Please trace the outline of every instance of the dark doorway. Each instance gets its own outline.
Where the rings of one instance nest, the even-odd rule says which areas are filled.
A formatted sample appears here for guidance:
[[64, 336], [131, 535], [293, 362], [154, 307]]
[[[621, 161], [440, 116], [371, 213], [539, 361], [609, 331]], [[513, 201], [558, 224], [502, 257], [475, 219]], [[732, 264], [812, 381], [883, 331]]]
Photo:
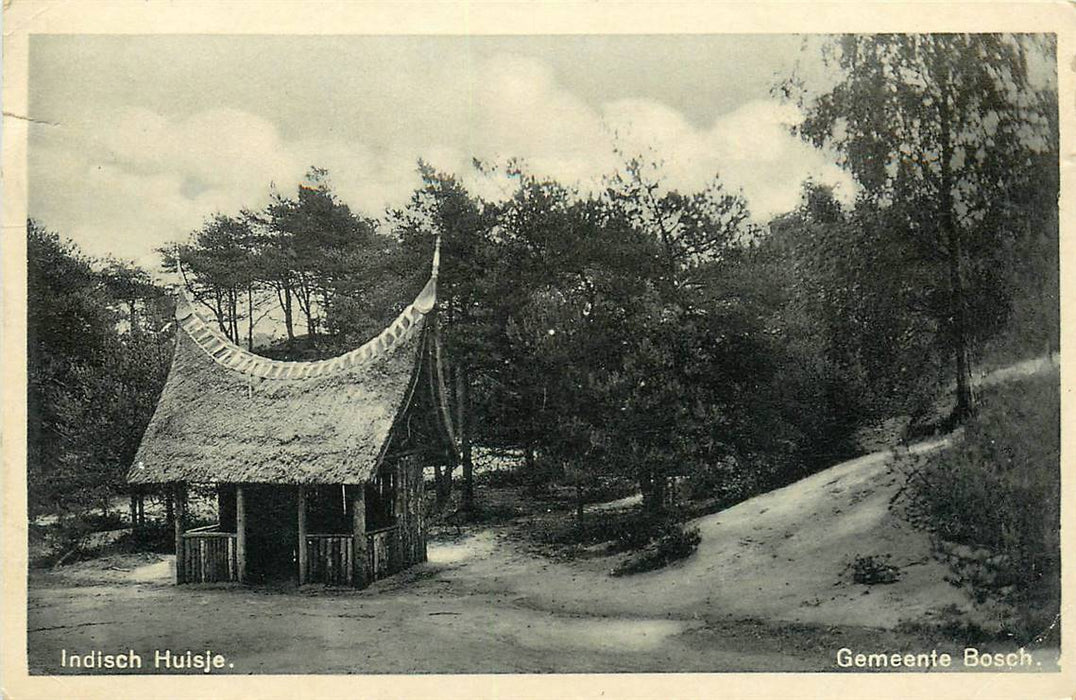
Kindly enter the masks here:
[[312, 485], [306, 487], [307, 499], [307, 532], [314, 534], [350, 534], [353, 527], [350, 500], [342, 485]]
[[290, 486], [262, 485], [249, 485], [244, 487], [246, 520], [247, 568], [249, 580], [253, 582], [278, 582], [297, 581], [297, 541], [298, 535], [297, 512], [297, 488]]

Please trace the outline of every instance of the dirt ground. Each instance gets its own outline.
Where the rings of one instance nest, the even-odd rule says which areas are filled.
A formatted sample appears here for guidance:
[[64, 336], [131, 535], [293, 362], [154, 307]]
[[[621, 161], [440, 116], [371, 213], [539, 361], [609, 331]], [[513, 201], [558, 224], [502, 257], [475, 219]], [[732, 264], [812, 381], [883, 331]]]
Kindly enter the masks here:
[[[227, 673], [451, 673], [837, 671], [836, 652], [843, 646], [857, 652], [946, 652], [961, 658], [965, 643], [926, 628], [950, 614], [988, 625], [993, 611], [975, 608], [965, 594], [945, 581], [947, 569], [931, 556], [929, 540], [893, 514], [888, 503], [901, 483], [890, 452], [880, 452], [839, 465], [789, 486], [696, 521], [703, 538], [696, 554], [663, 570], [619, 578], [607, 576], [616, 559], [606, 556], [563, 561], [535, 554], [503, 527], [480, 528], [429, 545], [429, 562], [364, 590], [172, 586], [172, 558], [146, 554], [109, 556], [30, 575], [28, 618], [30, 673], [79, 672], [61, 667], [61, 653], [136, 651], [151, 667], [155, 650], [214, 652], [227, 657]], [[902, 572], [896, 583], [870, 586], [853, 583], [849, 565], [856, 556], [884, 556]], [[1056, 671], [1057, 648], [1034, 649], [1030, 671]], [[944, 449], [945, 439], [913, 446], [912, 451]], [[1009, 651], [1013, 645], [989, 644], [989, 650]], [[630, 507], [630, 499], [608, 507]]]

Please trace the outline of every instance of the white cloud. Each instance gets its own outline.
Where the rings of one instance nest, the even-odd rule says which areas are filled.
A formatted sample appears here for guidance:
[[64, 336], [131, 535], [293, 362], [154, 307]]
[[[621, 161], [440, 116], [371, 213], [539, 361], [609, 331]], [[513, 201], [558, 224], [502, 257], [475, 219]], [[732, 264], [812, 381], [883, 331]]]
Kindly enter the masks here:
[[[388, 206], [403, 206], [419, 182], [414, 166], [420, 156], [440, 169], [456, 173], [484, 197], [504, 196], [504, 182], [485, 180], [471, 168], [472, 156], [498, 163], [510, 157], [521, 157], [535, 174], [591, 186], [616, 167], [613, 138], [627, 155], [655, 153], [663, 162], [668, 186], [684, 190], [704, 188], [717, 172], [729, 189], [741, 189], [758, 221], [795, 207], [806, 176], [837, 185], [846, 199], [854, 194], [854, 183], [823, 154], [791, 136], [787, 127], [802, 118], [794, 107], [766, 99], [747, 102], [700, 128], [667, 104], [643, 97], [591, 104], [566, 88], [546, 64], [528, 57], [498, 53], [476, 64], [470, 72], [427, 75], [428, 91], [422, 87], [423, 76], [408, 76], [414, 89], [394, 89], [391, 96], [363, 95], [340, 101], [339, 121], [372, 120], [367, 137], [343, 137], [329, 130], [285, 139], [272, 119], [233, 107], [216, 107], [181, 116], [160, 114], [140, 107], [120, 106], [62, 116], [60, 127], [35, 127], [31, 148], [31, 216], [75, 239], [91, 254], [114, 253], [152, 267], [157, 261], [153, 248], [184, 237], [216, 211], [229, 213], [267, 203], [270, 183], [290, 192], [311, 165], [327, 168], [338, 193], [352, 207], [377, 217]], [[370, 102], [385, 97], [383, 110], [370, 109]]]
[[794, 208], [799, 202], [802, 182], [808, 178], [835, 185], [846, 202], [855, 194], [855, 181], [824, 154], [792, 135], [789, 128], [802, 120], [802, 115], [795, 106], [771, 100], [759, 100], [746, 103], [735, 110], [718, 116], [708, 130], [694, 128], [679, 114], [665, 105], [644, 100], [632, 100], [606, 105], [606, 120], [617, 133], [623, 148], [629, 153], [646, 153], [651, 151], [663, 161], [669, 187], [689, 191], [702, 189], [717, 175], [728, 189], [742, 191], [755, 219], [761, 221]]
[[812, 147], [790, 133], [790, 127], [802, 122], [803, 116], [795, 106], [768, 100], [746, 103], [736, 110], [716, 119], [707, 137], [712, 146], [715, 160], [723, 176], [742, 189], [756, 219], [765, 220], [794, 208], [799, 202], [802, 183], [808, 178], [835, 186], [838, 197], [846, 203], [852, 202], [857, 189], [854, 179], [836, 165], [832, 154], [826, 154]]
[[158, 260], [152, 249], [183, 237], [217, 211], [234, 211], [267, 199], [269, 180], [290, 181], [298, 163], [269, 122], [236, 110], [207, 110], [184, 120], [175, 120], [141, 109], [124, 107], [91, 123], [66, 122], [35, 139], [30, 151], [31, 182], [30, 211], [47, 225], [75, 238], [90, 254], [132, 257], [151, 268]]

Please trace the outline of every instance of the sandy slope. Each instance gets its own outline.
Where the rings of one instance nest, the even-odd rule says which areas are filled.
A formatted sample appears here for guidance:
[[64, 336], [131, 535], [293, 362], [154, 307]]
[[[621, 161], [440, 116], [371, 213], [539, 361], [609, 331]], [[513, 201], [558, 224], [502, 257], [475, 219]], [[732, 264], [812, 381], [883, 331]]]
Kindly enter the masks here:
[[[948, 569], [931, 556], [929, 536], [914, 529], [889, 510], [889, 502], [903, 480], [893, 466], [893, 453], [888, 450], [845, 462], [789, 486], [748, 500], [728, 510], [694, 521], [703, 538], [698, 551], [687, 560], [660, 571], [620, 578], [607, 577], [608, 560], [555, 564], [514, 551], [488, 533], [480, 533], [469, 540], [431, 551], [431, 558], [440, 564], [459, 565], [452, 575], [489, 590], [510, 590], [523, 594], [535, 607], [594, 615], [689, 618], [753, 617], [774, 620], [891, 628], [903, 619], [924, 619], [950, 604], [967, 610], [971, 603], [964, 593], [943, 581]], [[897, 583], [871, 586], [853, 584], [850, 565], [856, 556], [887, 555], [903, 574]], [[914, 453], [944, 448], [949, 438], [915, 445]]]
[[[453, 575], [468, 579], [478, 588], [507, 589], [525, 594], [530, 604], [548, 609], [595, 615], [690, 618], [754, 617], [766, 620], [892, 628], [902, 620], [927, 621], [943, 609], [954, 606], [988, 625], [989, 610], [974, 609], [968, 595], [945, 581], [949, 568], [932, 556], [929, 535], [915, 529], [890, 509], [889, 503], [903, 482], [891, 450], [884, 450], [836, 465], [788, 486], [751, 499], [719, 513], [695, 520], [703, 539], [696, 553], [686, 560], [660, 571], [619, 578], [607, 577], [608, 560], [557, 565], [498, 546], [493, 534], [481, 533], [446, 556], [467, 562]], [[857, 556], [884, 556], [902, 572], [899, 582], [870, 586], [852, 583], [851, 564]], [[978, 385], [993, 385], [1056, 370], [1058, 357], [1032, 359], [975, 378]], [[942, 450], [959, 436], [948, 436], [900, 449], [916, 454]]]

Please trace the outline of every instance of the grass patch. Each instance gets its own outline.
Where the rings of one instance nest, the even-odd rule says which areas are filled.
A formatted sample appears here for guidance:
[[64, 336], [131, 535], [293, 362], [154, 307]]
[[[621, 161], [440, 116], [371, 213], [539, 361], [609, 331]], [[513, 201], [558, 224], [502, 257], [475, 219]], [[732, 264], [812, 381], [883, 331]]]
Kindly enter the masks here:
[[969, 587], [980, 602], [990, 598], [1011, 605], [1014, 614], [1006, 623], [1007, 635], [1022, 642], [1037, 640], [1056, 633], [1060, 599], [1060, 404], [1059, 375], [1054, 372], [996, 387], [983, 396], [977, 415], [967, 424], [962, 442], [945, 452], [919, 458], [908, 466], [908, 514], [913, 522], [931, 532], [938, 541], [941, 553], [957, 574], [955, 582]]

